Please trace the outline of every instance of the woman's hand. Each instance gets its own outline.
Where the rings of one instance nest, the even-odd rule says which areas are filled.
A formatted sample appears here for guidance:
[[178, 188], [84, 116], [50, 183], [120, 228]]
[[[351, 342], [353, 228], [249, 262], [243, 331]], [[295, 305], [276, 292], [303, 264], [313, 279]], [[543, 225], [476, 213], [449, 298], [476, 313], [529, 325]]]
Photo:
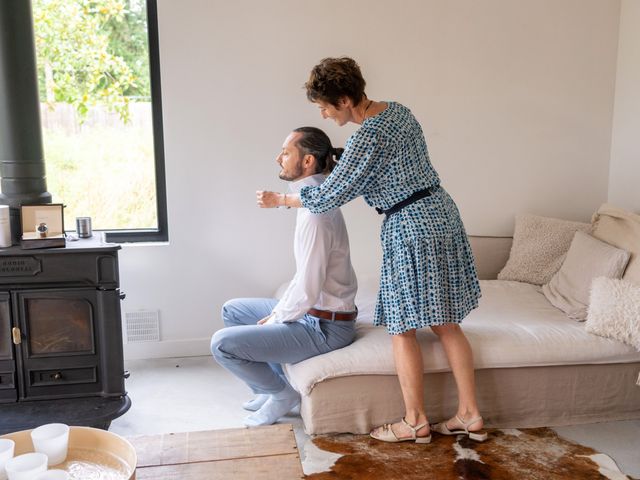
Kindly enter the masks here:
[[277, 192], [265, 191], [256, 191], [257, 205], [261, 208], [275, 208], [281, 205], [283, 195]]

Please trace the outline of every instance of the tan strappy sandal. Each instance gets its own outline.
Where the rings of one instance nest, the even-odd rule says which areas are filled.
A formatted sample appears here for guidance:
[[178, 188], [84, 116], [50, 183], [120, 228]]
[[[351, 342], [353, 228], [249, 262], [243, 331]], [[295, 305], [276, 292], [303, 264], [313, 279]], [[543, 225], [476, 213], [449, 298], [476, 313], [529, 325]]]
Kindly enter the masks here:
[[482, 419], [482, 417], [478, 417], [470, 420], [467, 422], [463, 421], [457, 414], [455, 417], [458, 422], [462, 425], [464, 429], [458, 429], [450, 430], [447, 426], [446, 421], [431, 426], [431, 430], [443, 435], [467, 435], [469, 439], [479, 442], [483, 442], [488, 439], [488, 434], [483, 431], [469, 431], [467, 428]]
[[[411, 437], [402, 438], [398, 438], [393, 431], [390, 424], [386, 424], [376, 428], [370, 432], [370, 436], [375, 439], [378, 440], [391, 443], [395, 443], [407, 441], [416, 441], [414, 443], [427, 444], [431, 442], [431, 435], [420, 437], [417, 436], [417, 431], [428, 425], [428, 422], [414, 426], [410, 425], [403, 417], [401, 422], [410, 429], [412, 433]], [[375, 433], [378, 429], [382, 429], [380, 433]]]

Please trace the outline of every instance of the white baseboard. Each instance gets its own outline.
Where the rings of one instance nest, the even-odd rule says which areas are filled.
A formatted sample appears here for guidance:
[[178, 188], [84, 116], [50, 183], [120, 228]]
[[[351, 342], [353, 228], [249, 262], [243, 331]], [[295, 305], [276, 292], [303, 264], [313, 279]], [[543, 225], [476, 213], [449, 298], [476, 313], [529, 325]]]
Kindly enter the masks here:
[[210, 348], [210, 337], [177, 340], [154, 342], [124, 343], [124, 360], [130, 360], [179, 357], [202, 356], [211, 355]]

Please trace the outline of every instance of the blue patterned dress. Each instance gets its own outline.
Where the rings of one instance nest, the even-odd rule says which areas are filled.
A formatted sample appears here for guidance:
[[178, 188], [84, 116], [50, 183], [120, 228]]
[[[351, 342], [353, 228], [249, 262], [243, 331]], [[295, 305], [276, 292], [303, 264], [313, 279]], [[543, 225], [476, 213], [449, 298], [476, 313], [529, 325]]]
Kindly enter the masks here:
[[386, 210], [419, 190], [431, 187], [433, 191], [431, 195], [403, 208], [383, 221], [381, 235], [383, 258], [380, 287], [374, 317], [374, 325], [385, 325], [389, 334], [399, 334], [413, 329], [449, 323], [459, 323], [472, 309], [476, 308], [481, 294], [472, 254], [458, 210], [453, 200], [439, 184], [439, 177], [431, 165], [422, 129], [409, 109], [395, 102], [388, 102], [388, 107], [377, 115], [366, 119], [358, 130], [347, 141], [343, 155], [334, 170], [321, 185], [303, 188], [300, 193], [302, 205], [314, 213], [321, 213], [338, 207], [362, 195], [368, 205]]

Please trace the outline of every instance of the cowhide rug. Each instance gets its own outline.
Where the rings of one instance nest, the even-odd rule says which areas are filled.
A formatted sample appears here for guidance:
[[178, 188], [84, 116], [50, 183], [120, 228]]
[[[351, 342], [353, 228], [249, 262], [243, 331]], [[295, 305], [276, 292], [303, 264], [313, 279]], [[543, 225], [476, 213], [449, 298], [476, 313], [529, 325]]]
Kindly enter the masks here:
[[314, 480], [335, 479], [382, 480], [403, 479], [471, 480], [536, 479], [544, 480], [563, 479], [607, 479], [616, 480], [629, 479], [618, 468], [611, 458], [594, 450], [560, 438], [550, 428], [489, 430], [489, 439], [483, 443], [476, 443], [463, 436], [449, 437], [434, 434], [432, 443], [426, 445], [409, 442], [394, 444], [379, 442], [366, 435], [352, 435], [348, 434], [315, 436], [305, 447], [305, 478]]

